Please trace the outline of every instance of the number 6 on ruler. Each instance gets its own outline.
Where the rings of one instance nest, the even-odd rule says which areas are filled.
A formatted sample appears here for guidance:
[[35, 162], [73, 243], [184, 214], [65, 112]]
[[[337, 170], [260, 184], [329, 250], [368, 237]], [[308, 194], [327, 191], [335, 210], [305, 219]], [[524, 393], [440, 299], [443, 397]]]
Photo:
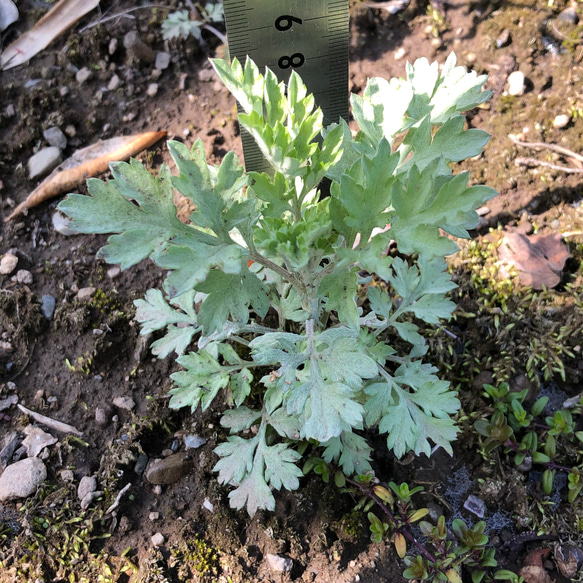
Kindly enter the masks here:
[[[325, 126], [348, 117], [348, 62], [349, 40], [349, 13], [348, 0], [223, 0], [230, 55], [244, 63], [247, 56], [251, 57], [260, 69], [268, 67], [282, 80], [287, 81], [292, 70], [298, 70], [309, 92], [313, 93], [317, 104], [323, 110]], [[250, 136], [242, 131], [246, 170], [269, 171], [269, 167]]]

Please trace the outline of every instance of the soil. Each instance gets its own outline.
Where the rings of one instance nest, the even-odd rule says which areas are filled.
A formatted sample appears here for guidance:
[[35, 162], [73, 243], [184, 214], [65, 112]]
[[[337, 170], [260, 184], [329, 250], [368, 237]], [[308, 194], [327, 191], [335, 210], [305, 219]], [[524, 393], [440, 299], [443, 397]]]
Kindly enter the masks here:
[[[57, 199], [0, 226], [0, 255], [12, 252], [30, 276], [0, 275], [0, 399], [14, 394], [25, 407], [78, 428], [83, 437], [48, 430], [60, 439], [48, 449], [46, 484], [29, 499], [0, 505], [0, 581], [218, 581], [223, 582], [296, 581], [380, 583], [402, 581], [403, 565], [390, 542], [370, 543], [366, 512], [353, 510], [359, 499], [310, 474], [295, 493], [278, 493], [276, 511], [249, 517], [228, 507], [228, 490], [216, 482], [214, 448], [223, 436], [217, 410], [191, 413], [166, 408], [173, 361], [152, 358], [135, 322], [133, 301], [161, 283], [162, 273], [150, 262], [119, 272], [95, 258], [106, 237], [58, 234], [52, 223]], [[567, 503], [565, 481], [557, 480], [554, 496], [545, 496], [533, 472], [520, 471], [502, 449], [484, 456], [470, 423], [488, 408], [480, 390], [484, 382], [508, 381], [515, 391], [527, 387], [534, 397], [540, 391], [560, 401], [581, 392], [583, 304], [583, 194], [582, 175], [540, 166], [517, 166], [517, 159], [524, 156], [581, 171], [581, 160], [544, 149], [528, 149], [511, 142], [510, 133], [525, 142], [553, 143], [578, 153], [583, 142], [583, 27], [559, 18], [570, 3], [563, 0], [413, 2], [397, 15], [351, 3], [350, 91], [361, 92], [370, 76], [404, 76], [406, 62], [423, 56], [443, 63], [452, 49], [462, 65], [489, 76], [490, 102], [468, 114], [468, 125], [484, 129], [493, 135], [483, 155], [463, 164], [475, 182], [492, 186], [501, 193], [484, 208], [475, 246], [466, 245], [451, 267], [460, 286], [454, 297], [459, 305], [449, 336], [433, 334], [430, 358], [459, 389], [464, 409], [459, 418], [462, 431], [452, 459], [440, 450], [432, 458], [397, 460], [387, 455], [381, 439], [374, 465], [381, 483], [405, 481], [426, 490], [415, 498], [418, 507], [429, 506], [472, 523], [478, 518], [461, 507], [471, 493], [486, 501], [487, 532], [501, 568], [520, 570], [532, 546], [552, 547], [548, 538], [520, 545], [520, 533], [543, 534], [583, 546], [583, 510], [581, 502]], [[205, 30], [202, 44], [193, 38], [163, 41], [160, 24], [171, 8], [144, 7], [124, 15], [132, 2], [103, 0], [99, 14], [90, 14], [25, 65], [0, 74], [0, 193], [3, 218], [37, 185], [27, 174], [27, 160], [45, 144], [42, 131], [56, 124], [69, 134], [65, 156], [102, 138], [165, 130], [169, 138], [189, 143], [201, 137], [210, 162], [217, 164], [230, 149], [242, 156], [235, 103], [211, 72], [207, 58], [225, 49]], [[485, 250], [504, 228], [520, 228], [526, 233], [569, 233], [564, 239], [570, 255], [556, 289], [538, 293], [505, 287], [486, 273], [495, 263]], [[182, 475], [173, 483], [156, 488], [136, 472], [136, 462], [167, 456], [182, 451]], [[124, 35], [134, 29], [151, 49], [171, 53], [171, 65], [158, 76], [152, 63], [137, 60], [123, 48]], [[22, 20], [2, 35], [6, 46], [49, 8], [42, 2], [20, 2]], [[33, 421], [14, 406], [0, 413], [0, 440]], [[103, 495], [82, 511], [76, 490], [81, 477], [95, 475]], [[172, 161], [163, 142], [137, 157], [153, 170]], [[268, 552], [293, 558], [292, 571], [278, 574], [266, 562]], [[526, 77], [524, 95], [507, 95], [507, 77], [517, 69]], [[56, 297], [56, 310], [50, 320], [40, 311], [43, 295]], [[207, 441], [202, 447], [186, 450], [183, 436], [194, 433]], [[554, 581], [567, 581], [550, 558], [543, 564]], [[130, 397], [136, 405], [130, 410], [114, 406], [116, 397]], [[75, 77], [80, 68], [89, 66], [92, 76], [81, 84]], [[122, 80], [118, 90], [106, 90], [114, 73]], [[105, 512], [127, 484], [115, 511]], [[164, 543], [155, 547], [150, 537], [161, 532]], [[569, 116], [566, 127], [556, 127], [556, 117]], [[146, 91], [152, 82], [159, 83], [155, 96]], [[583, 4], [573, 5], [583, 23]]]

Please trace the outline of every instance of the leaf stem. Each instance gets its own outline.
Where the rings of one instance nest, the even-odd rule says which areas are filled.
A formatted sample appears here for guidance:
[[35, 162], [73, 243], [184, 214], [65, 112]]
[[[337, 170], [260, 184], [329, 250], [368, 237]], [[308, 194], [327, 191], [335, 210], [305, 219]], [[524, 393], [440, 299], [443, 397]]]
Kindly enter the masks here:
[[249, 255], [249, 259], [275, 272], [298, 289], [301, 293], [305, 293], [305, 287], [301, 281], [295, 277], [292, 273], [261, 255], [260, 254], [251, 252]]

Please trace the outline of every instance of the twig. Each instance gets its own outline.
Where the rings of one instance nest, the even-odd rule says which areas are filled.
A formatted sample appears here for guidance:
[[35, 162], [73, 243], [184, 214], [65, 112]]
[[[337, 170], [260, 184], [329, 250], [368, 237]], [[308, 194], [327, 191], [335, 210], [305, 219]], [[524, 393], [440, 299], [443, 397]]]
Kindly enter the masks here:
[[105, 514], [109, 514], [118, 507], [121, 499], [124, 494], [128, 491], [132, 484], [128, 483], [117, 495], [115, 501], [109, 506], [105, 512]]
[[169, 9], [171, 7], [164, 5], [149, 5], [134, 7], [112, 15], [105, 17], [100, 18], [98, 21], [89, 24], [79, 30], [79, 33], [82, 33], [94, 27], [117, 18], [120, 18], [134, 11], [142, 9], [159, 8], [165, 9]]
[[548, 162], [538, 160], [533, 158], [524, 158], [520, 157], [515, 160], [515, 164], [518, 166], [542, 166], [550, 168], [550, 169], [562, 171], [568, 173], [578, 173], [583, 174], [583, 169], [579, 169], [568, 167], [556, 165]]
[[23, 412], [31, 417], [36, 421], [50, 428], [63, 433], [69, 433], [82, 438], [83, 434], [73, 426], [50, 418], [30, 410], [18, 403], [17, 407]]
[[517, 138], [513, 134], [509, 134], [509, 139], [517, 145], [525, 147], [534, 148], [545, 148], [550, 150], [578, 160], [583, 162], [583, 155], [580, 155], [568, 149], [562, 147], [555, 144], [549, 144], [542, 142], [537, 142], [531, 143], [522, 141]]

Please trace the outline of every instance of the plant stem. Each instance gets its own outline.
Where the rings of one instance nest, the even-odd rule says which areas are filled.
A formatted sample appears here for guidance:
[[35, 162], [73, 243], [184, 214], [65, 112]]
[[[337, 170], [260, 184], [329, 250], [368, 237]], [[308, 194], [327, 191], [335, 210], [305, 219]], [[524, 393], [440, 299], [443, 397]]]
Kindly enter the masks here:
[[249, 253], [249, 259], [275, 272], [285, 280], [292, 284], [301, 294], [305, 293], [305, 287], [300, 280], [295, 277], [292, 273], [261, 255], [257, 253]]

